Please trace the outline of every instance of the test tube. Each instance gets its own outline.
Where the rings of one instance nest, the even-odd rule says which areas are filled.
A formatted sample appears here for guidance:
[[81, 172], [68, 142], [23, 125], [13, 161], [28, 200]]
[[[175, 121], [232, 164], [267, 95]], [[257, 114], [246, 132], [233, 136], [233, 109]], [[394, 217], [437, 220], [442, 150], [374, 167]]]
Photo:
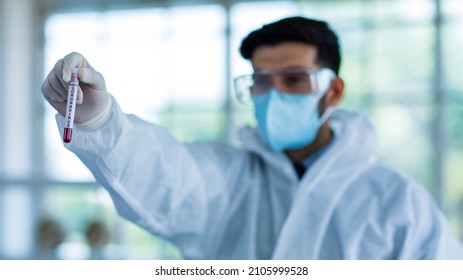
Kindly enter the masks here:
[[74, 121], [76, 102], [77, 95], [79, 82], [78, 77], [78, 66], [72, 69], [71, 79], [70, 84], [68, 90], [68, 96], [67, 101], [65, 121], [63, 137], [63, 141], [66, 143], [70, 143], [72, 138], [72, 134]]

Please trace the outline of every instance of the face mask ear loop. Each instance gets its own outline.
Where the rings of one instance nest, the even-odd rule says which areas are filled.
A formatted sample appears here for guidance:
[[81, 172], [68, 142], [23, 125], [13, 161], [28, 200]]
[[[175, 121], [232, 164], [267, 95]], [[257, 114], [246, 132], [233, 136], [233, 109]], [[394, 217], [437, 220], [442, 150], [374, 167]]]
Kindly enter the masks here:
[[326, 120], [331, 116], [335, 109], [335, 107], [334, 106], [331, 106], [327, 107], [325, 111], [322, 115], [320, 119], [320, 126], [323, 125]]
[[[320, 118], [320, 126], [324, 124], [329, 117], [331, 116], [335, 109], [335, 107], [334, 106], [330, 106], [326, 108], [325, 111]], [[318, 104], [322, 98], [326, 95], [329, 90], [330, 86], [334, 79], [334, 77], [330, 77], [329, 80], [327, 89], [318, 96]], [[327, 73], [323, 73], [323, 74], [332, 76], [333, 74], [329, 72]]]

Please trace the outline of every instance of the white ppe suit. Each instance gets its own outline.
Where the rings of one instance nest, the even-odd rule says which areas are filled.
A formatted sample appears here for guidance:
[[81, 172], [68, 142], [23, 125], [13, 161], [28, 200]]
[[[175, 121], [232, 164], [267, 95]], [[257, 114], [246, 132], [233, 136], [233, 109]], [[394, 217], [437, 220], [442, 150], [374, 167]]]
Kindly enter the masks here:
[[[338, 110], [332, 116], [330, 125], [335, 137], [329, 148], [317, 159], [299, 180], [292, 164], [285, 154], [273, 151], [261, 139], [256, 129], [245, 128], [239, 132], [243, 147], [237, 148], [221, 143], [180, 143], [164, 129], [144, 121], [135, 116], [123, 114], [114, 99], [108, 117], [97, 126], [85, 129], [75, 128], [72, 143], [65, 145], [77, 155], [92, 172], [97, 180], [110, 194], [120, 215], [148, 230], [176, 244], [187, 259], [463, 259], [463, 250], [460, 242], [450, 229], [445, 218], [425, 189], [417, 183], [375, 163], [374, 156], [377, 139], [374, 129], [367, 119], [361, 114]], [[61, 132], [64, 118], [57, 115], [57, 120]]]

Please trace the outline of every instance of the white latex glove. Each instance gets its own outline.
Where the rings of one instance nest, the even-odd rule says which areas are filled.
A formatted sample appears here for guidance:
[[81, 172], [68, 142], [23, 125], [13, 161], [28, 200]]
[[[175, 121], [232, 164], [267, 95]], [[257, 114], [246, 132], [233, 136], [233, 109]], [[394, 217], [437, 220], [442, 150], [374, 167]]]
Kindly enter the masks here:
[[94, 69], [80, 53], [73, 52], [58, 61], [48, 75], [42, 85], [41, 89], [44, 97], [61, 115], [65, 116], [69, 83], [71, 79], [71, 74], [72, 68], [79, 67], [79, 87], [77, 95], [75, 116], [74, 120], [76, 124], [80, 124], [90, 121], [104, 111], [109, 99], [108, 94], [106, 90], [104, 78], [101, 74]]

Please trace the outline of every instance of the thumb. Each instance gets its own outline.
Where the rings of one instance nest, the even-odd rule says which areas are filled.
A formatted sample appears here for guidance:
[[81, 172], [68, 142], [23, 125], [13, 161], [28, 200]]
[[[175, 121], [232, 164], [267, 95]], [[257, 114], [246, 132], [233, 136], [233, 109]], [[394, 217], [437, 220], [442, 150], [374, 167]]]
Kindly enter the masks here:
[[105, 88], [105, 84], [103, 76], [92, 68], [88, 67], [84, 67], [79, 69], [79, 81], [86, 84], [90, 87], [95, 90], [104, 90]]

